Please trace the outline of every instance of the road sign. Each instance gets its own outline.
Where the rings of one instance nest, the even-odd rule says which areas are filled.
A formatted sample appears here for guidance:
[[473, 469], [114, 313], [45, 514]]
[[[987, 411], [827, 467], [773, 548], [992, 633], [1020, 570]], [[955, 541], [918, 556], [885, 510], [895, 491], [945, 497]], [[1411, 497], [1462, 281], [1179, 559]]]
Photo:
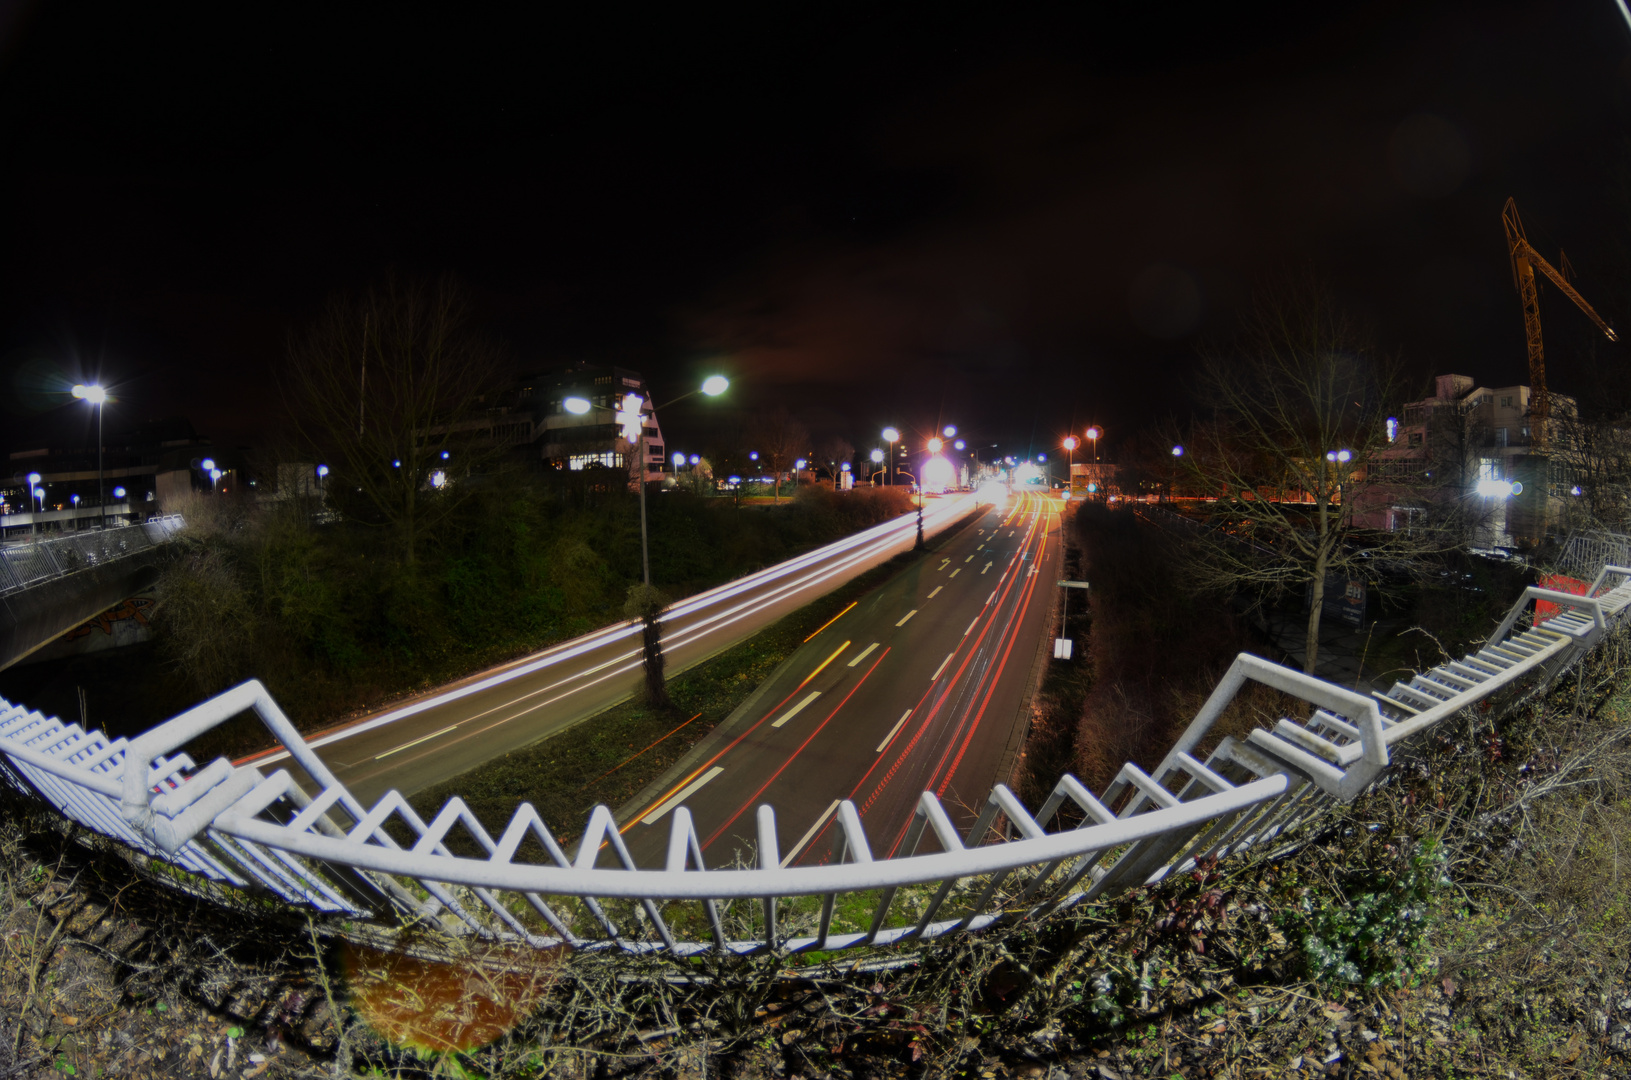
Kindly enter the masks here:
[[1056, 583], [1062, 587], [1072, 588], [1089, 589], [1089, 583], [1085, 581], [1078, 581], [1060, 580]]
[[1070, 660], [1072, 655], [1073, 639], [1061, 638], [1054, 639], [1054, 659]]

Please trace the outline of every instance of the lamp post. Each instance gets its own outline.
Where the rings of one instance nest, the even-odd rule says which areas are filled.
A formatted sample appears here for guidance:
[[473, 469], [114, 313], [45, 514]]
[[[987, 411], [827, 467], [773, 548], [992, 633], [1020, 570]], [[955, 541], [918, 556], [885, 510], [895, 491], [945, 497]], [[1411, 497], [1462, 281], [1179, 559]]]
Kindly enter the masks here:
[[105, 510], [102, 436], [102, 421], [103, 409], [107, 396], [105, 388], [98, 384], [76, 384], [71, 390], [73, 397], [88, 401], [96, 406], [98, 422], [98, 445], [97, 450], [98, 472], [98, 494], [101, 516], [100, 527], [105, 529]]
[[889, 444], [888, 459], [888, 467], [886, 475], [886, 484], [892, 486], [896, 469], [894, 457], [894, 445], [900, 438], [900, 433], [894, 426], [888, 426], [882, 430], [881, 435], [885, 442]]
[[[27, 475], [31, 501], [31, 505], [40, 503], [43, 498], [43, 489], [38, 486], [42, 478], [40, 473], [34, 472]], [[37, 515], [44, 509], [41, 503], [41, 510], [31, 514], [31, 535], [37, 535], [38, 529]]]
[[[646, 447], [644, 413], [651, 400], [649, 394], [636, 401], [633, 409], [625, 409], [625, 413], [632, 413], [632, 417], [625, 420], [625, 439], [635, 443], [637, 448], [639, 501], [641, 522], [642, 564], [643, 584], [651, 586], [646, 498]], [[667, 408], [698, 393], [714, 398], [729, 389], [729, 380], [721, 375], [713, 375], [706, 378], [699, 387], [673, 399], [659, 408]], [[634, 439], [629, 439], [628, 426], [631, 422], [637, 429]], [[694, 455], [691, 460], [694, 465], [700, 463], [700, 458]], [[650, 410], [654, 415], [659, 407], [651, 405]], [[629, 398], [625, 398], [625, 405], [629, 405]]]
[[1073, 490], [1073, 451], [1080, 443], [1074, 435], [1068, 435], [1063, 441], [1063, 445], [1067, 450], [1067, 490]]
[[1088, 439], [1092, 440], [1094, 463], [1096, 467], [1098, 462], [1097, 453], [1097, 440], [1103, 435], [1103, 430], [1099, 426], [1095, 425], [1090, 427], [1084, 433]]

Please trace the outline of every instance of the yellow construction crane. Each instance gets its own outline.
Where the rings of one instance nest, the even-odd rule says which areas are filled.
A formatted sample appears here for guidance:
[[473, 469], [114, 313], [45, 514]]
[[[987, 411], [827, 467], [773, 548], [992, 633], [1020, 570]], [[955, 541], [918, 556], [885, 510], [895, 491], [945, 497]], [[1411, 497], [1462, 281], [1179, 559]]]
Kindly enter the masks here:
[[[1531, 443], [1537, 450], [1545, 450], [1547, 441], [1546, 425], [1550, 414], [1538, 303], [1538, 288], [1533, 269], [1538, 268], [1595, 323], [1610, 341], [1618, 341], [1615, 332], [1571, 285], [1565, 276], [1547, 262], [1527, 241], [1514, 199], [1509, 198], [1503, 207], [1502, 217], [1509, 245], [1515, 284], [1523, 304], [1531, 388]], [[1562, 260], [1566, 269], [1571, 269], [1565, 256]]]

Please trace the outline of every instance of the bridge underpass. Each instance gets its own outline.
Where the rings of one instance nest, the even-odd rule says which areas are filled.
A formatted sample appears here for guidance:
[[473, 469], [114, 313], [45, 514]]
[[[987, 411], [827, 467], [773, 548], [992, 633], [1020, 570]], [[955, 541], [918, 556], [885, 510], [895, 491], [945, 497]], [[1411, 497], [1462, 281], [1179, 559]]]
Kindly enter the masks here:
[[157, 580], [162, 549], [184, 524], [178, 515], [136, 525], [58, 537], [0, 548], [0, 669], [4, 669], [117, 604], [148, 589]]

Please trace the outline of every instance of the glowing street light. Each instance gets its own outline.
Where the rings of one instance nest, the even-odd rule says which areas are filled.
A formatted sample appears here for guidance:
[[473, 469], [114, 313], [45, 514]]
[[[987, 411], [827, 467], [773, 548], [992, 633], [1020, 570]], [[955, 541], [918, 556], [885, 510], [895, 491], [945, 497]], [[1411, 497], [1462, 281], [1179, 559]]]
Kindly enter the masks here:
[[884, 460], [884, 452], [880, 449], [873, 449], [870, 454], [870, 460], [875, 463], [882, 463]]
[[1184, 455], [1185, 451], [1183, 445], [1173, 445], [1171, 452], [1174, 457], [1180, 457]]
[[706, 378], [700, 388], [702, 393], [711, 397], [719, 396], [728, 390], [730, 383], [725, 376], [716, 374]]
[[[319, 464], [316, 468], [316, 474], [318, 481], [319, 495], [320, 503], [323, 499], [324, 479], [329, 473], [329, 467], [325, 464]], [[212, 461], [205, 463], [213, 465]]]
[[107, 393], [104, 387], [97, 384], [78, 384], [73, 387], [71, 392], [73, 396], [96, 406], [98, 422], [98, 496], [101, 509], [101, 527], [105, 528], [106, 522], [104, 487], [102, 432], [103, 407], [107, 399]]
[[116, 486], [113, 490], [113, 496], [117, 499], [123, 499], [126, 495], [126, 489], [122, 486]]
[[[32, 501], [40, 504], [39, 509], [36, 513], [43, 511], [43, 503], [44, 489], [38, 486], [42, 479], [41, 474], [32, 471], [27, 478]], [[35, 515], [31, 515], [31, 535], [38, 532], [38, 521], [33, 519]]]
[[948, 424], [943, 429], [943, 435], [948, 439], [953, 438], [957, 433], [957, 428], [953, 425]]
[[964, 440], [958, 438], [953, 445], [955, 450], [962, 451], [966, 449], [966, 444]]
[[1087, 438], [1092, 441], [1095, 466], [1097, 463], [1097, 441], [1103, 434], [1103, 430], [1099, 426], [1095, 425], [1089, 427], [1084, 433]]
[[944, 445], [943, 441], [937, 437], [931, 437], [927, 442], [927, 448], [933, 454], [938, 454]]
[[564, 410], [574, 415], [584, 415], [590, 412], [592, 405], [588, 399], [580, 396], [566, 397], [562, 403]]
[[892, 426], [887, 426], [882, 430], [881, 435], [885, 442], [890, 443], [890, 449], [888, 465], [888, 475], [886, 475], [886, 484], [892, 485], [895, 464], [893, 451], [894, 445], [900, 438], [899, 430]]

